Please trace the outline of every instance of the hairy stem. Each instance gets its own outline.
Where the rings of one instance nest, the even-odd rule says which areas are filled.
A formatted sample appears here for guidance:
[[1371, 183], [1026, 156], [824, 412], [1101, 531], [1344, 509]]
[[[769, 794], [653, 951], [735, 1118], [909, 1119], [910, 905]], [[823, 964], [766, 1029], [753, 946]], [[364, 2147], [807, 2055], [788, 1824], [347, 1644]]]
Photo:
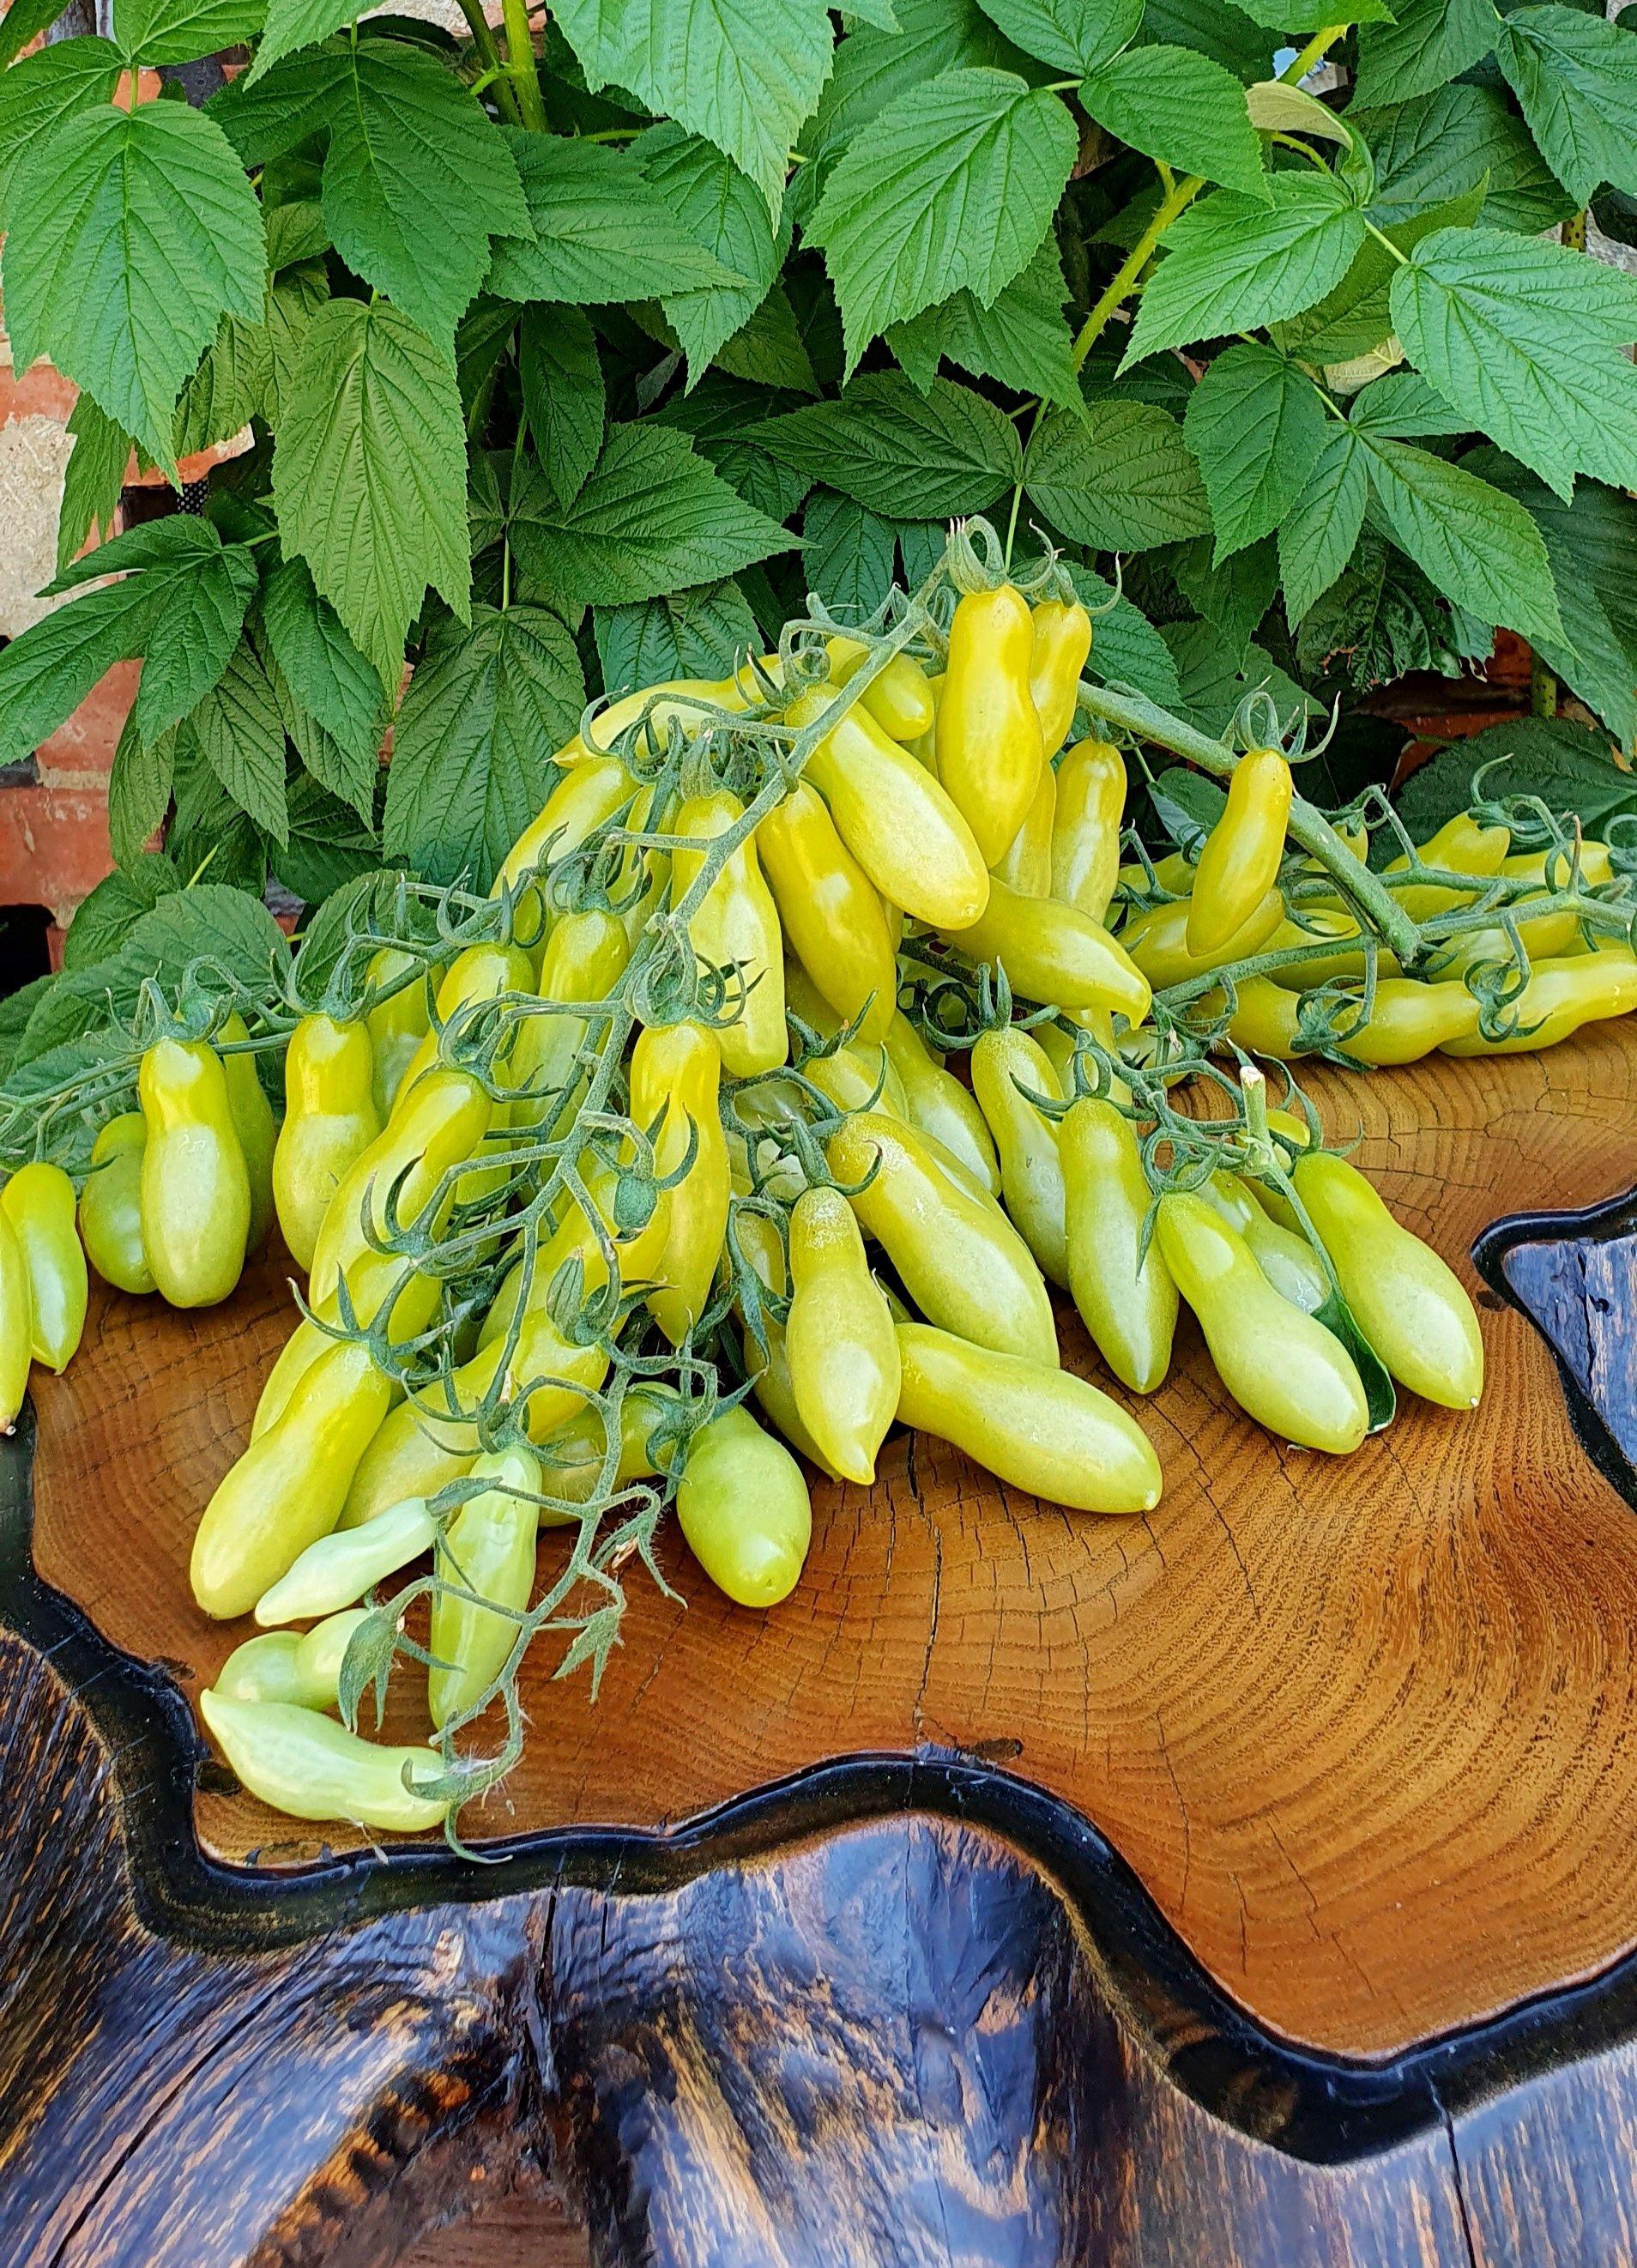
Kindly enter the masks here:
[[503, 0], [503, 15], [510, 77], [514, 87], [523, 125], [532, 132], [546, 132], [547, 122], [538, 76], [525, 0]]

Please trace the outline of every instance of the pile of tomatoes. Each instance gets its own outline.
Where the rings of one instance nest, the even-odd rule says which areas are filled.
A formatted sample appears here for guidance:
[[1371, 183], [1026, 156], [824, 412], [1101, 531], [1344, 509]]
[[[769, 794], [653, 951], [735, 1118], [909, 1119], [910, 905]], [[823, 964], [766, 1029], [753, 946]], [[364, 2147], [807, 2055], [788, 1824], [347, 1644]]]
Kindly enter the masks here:
[[[808, 1473], [867, 1485], [895, 1425], [936, 1433], [1019, 1491], [1093, 1514], [1151, 1512], [1163, 1475], [1132, 1404], [1061, 1366], [1054, 1292], [1072, 1300], [1113, 1381], [1140, 1398], [1162, 1386], [1185, 1304], [1234, 1399], [1281, 1440], [1346, 1454], [1391, 1412], [1391, 1383], [1457, 1411], [1479, 1401], [1484, 1350], [1465, 1292], [1323, 1135], [1296, 1088], [1273, 1109], [1249, 1055], [1299, 1056], [1310, 999], [1366, 979], [1348, 1049], [1363, 1064], [1554, 1041], [1581, 1020], [1637, 1005], [1637, 962], [1557, 907], [1553, 852], [1513, 854], [1508, 828], [1463, 817], [1424, 850], [1399, 895], [1417, 921], [1511, 874], [1501, 932], [1521, 924], [1534, 959], [1516, 1032], [1494, 1039], [1467, 983], [1485, 932], [1431, 983], [1401, 974], [1287, 838], [1295, 790], [1283, 748], [1254, 745], [1232, 766], [1220, 816], [1183, 852], [1121, 866], [1128, 780], [1120, 750], [1082, 724], [1092, 621], [1071, 595], [1030, 598], [1004, 580], [960, 594], [943, 628], [906, 615], [895, 637], [803, 635], [725, 681], [668, 683], [605, 707], [556, 757], [557, 784], [465, 932], [369, 939], [361, 976], [294, 1019], [231, 1012], [145, 1049], [134, 1110], [104, 1124], [80, 1194], [47, 1161], [24, 1167], [0, 1191], [0, 1418], [15, 1415], [32, 1356], [61, 1368], [84, 1324], [86, 1262], [119, 1288], [197, 1307], [225, 1298], [275, 1218], [304, 1279], [301, 1316], [264, 1384], [248, 1440], [200, 1518], [190, 1580], [206, 1613], [261, 1624], [201, 1699], [206, 1722], [244, 1784], [288, 1813], [409, 1830], [444, 1822], [484, 1780], [459, 1739], [503, 1701], [516, 1751], [518, 1664], [539, 1629], [564, 1627], [572, 1586], [605, 1587], [671, 1509], [699, 1565], [733, 1601], [766, 1609], [796, 1585], [812, 1531]], [[363, 1688], [407, 1652], [422, 1663], [436, 1746], [391, 1747], [349, 1728]], [[569, 1571], [541, 1593], [540, 1530], [574, 1531]], [[285, 1112], [275, 1121], [255, 1065], [282, 1045]], [[1577, 843], [1567, 858], [1589, 886], [1610, 880], [1606, 851]]]

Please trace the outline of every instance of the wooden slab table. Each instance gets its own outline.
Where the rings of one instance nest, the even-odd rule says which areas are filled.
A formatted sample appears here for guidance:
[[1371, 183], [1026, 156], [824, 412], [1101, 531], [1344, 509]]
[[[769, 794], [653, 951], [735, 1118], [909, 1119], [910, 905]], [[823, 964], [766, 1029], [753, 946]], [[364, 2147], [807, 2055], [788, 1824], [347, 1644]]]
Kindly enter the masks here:
[[[202, 1314], [99, 1295], [80, 1357], [0, 1451], [0, 2256], [30, 2268], [232, 2268], [390, 2261], [429, 2228], [519, 2180], [547, 2178], [588, 2225], [594, 2261], [686, 2268], [1202, 2264], [1605, 2264], [1637, 2261], [1637, 1041], [1610, 1025], [1544, 1055], [1308, 1081], [1400, 1214], [1479, 1285], [1489, 1388], [1471, 1420], [1406, 1400], [1392, 1429], [1340, 1463], [1273, 1442], [1230, 1406], [1189, 1324], [1172, 1379], [1142, 1410], [1166, 1473], [1164, 1502], [1144, 1521], [1097, 1521], [1037, 1506], [925, 1438], [896, 1444], [875, 1490], [819, 1489], [812, 1559], [794, 1599], [766, 1617], [729, 1607], [664, 1538], [676, 1603], [640, 1580], [603, 1692], [530, 1675], [525, 1760], [505, 1790], [462, 1821], [487, 1865], [430, 1846], [379, 1853], [275, 1817], [204, 1757], [189, 1699], [240, 1636], [196, 1615], [184, 1577], [197, 1511], [234, 1454], [292, 1304], [275, 1262]], [[1093, 1360], [1068, 1316], [1065, 1359]]]

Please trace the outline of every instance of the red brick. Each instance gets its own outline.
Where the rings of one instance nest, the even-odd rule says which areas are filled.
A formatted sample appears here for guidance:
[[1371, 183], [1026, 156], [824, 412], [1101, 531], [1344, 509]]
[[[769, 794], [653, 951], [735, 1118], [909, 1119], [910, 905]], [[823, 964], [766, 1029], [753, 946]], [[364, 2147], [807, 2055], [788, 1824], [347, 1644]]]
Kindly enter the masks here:
[[58, 924], [66, 924], [75, 907], [111, 869], [106, 795], [99, 791], [66, 790], [30, 784], [0, 785], [0, 904], [41, 905], [48, 909]]
[[36, 755], [36, 770], [41, 784], [52, 788], [103, 792], [119, 738], [135, 695], [141, 671], [138, 662], [116, 664], [55, 732], [41, 743]]

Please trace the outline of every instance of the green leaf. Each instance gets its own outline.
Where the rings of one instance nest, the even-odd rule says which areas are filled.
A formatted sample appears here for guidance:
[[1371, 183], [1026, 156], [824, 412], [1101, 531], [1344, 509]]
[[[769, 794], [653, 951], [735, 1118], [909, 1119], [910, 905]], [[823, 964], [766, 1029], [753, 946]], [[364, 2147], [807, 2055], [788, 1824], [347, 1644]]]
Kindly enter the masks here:
[[1359, 33], [1359, 59], [1354, 99], [1362, 107], [1402, 100], [1446, 85], [1487, 55], [1499, 30], [1499, 17], [1490, 0], [1395, 0], [1393, 25], [1367, 26]]
[[1122, 370], [1160, 350], [1230, 332], [1249, 330], [1299, 313], [1340, 282], [1364, 238], [1363, 222], [1341, 184], [1329, 174], [1307, 172], [1268, 176], [1268, 202], [1221, 189], [1185, 211], [1164, 239], [1169, 249], [1141, 296], [1138, 318]]
[[808, 499], [804, 517], [804, 544], [809, 587], [841, 619], [866, 616], [883, 602], [892, 583], [896, 536], [893, 525], [846, 496], [821, 488]]
[[759, 445], [758, 435], [767, 420], [766, 399], [750, 387], [714, 372], [693, 394], [674, 394], [655, 416], [692, 435], [695, 448], [745, 501], [771, 519], [787, 521], [800, 504], [811, 483], [809, 476], [770, 457]]
[[[55, 127], [81, 110], [109, 101], [117, 84], [121, 66], [118, 49], [106, 39], [76, 36], [48, 46], [0, 73], [0, 226], [4, 224], [6, 195], [12, 178], [33, 140], [48, 136]], [[15, 4], [3, 23], [7, 26], [17, 11]]]
[[482, 283], [489, 261], [489, 238], [526, 236], [531, 221], [510, 148], [473, 96], [433, 54], [404, 42], [368, 40], [349, 51], [349, 71], [334, 100], [322, 181], [322, 210], [336, 249], [349, 266], [434, 338], [451, 348], [455, 325]]
[[246, 42], [261, 28], [265, 0], [116, 0], [113, 13], [113, 36], [127, 63], [155, 68], [187, 63]]
[[189, 964], [204, 959], [214, 961], [258, 990], [289, 965], [290, 947], [278, 924], [257, 895], [222, 884], [202, 882], [166, 895], [132, 926], [114, 964], [122, 990], [132, 999], [142, 979], [151, 976], [168, 987], [177, 985]]
[[1160, 633], [1175, 662], [1180, 687], [1178, 713], [1213, 737], [1223, 734], [1245, 693], [1259, 687], [1271, 692], [1281, 718], [1314, 711], [1317, 704], [1270, 658], [1262, 647], [1252, 644], [1239, 666], [1215, 624], [1207, 622], [1188, 620], [1162, 624]]
[[1055, 411], [1040, 421], [1031, 441], [1024, 477], [1030, 498], [1063, 537], [1096, 549], [1138, 550], [1210, 532], [1211, 518], [1206, 491], [1178, 421], [1154, 405], [1105, 397], [1091, 400], [1083, 419]]
[[340, 888], [378, 870], [380, 850], [373, 831], [346, 802], [331, 794], [316, 778], [297, 775], [290, 785], [288, 840], [274, 850], [271, 864], [279, 881], [306, 905], [320, 904]]
[[1397, 439], [1455, 436], [1471, 430], [1466, 419], [1451, 409], [1417, 372], [1406, 370], [1391, 372], [1370, 383], [1353, 397], [1348, 412], [1349, 423], [1363, 432]]
[[714, 368], [757, 384], [813, 394], [820, 391], [800, 324], [783, 284], [776, 282], [748, 320], [719, 348], [712, 359]]
[[386, 722], [381, 679], [346, 631], [333, 607], [316, 592], [309, 569], [300, 557], [293, 557], [281, 563], [268, 577], [261, 595], [261, 614], [271, 655], [297, 703], [356, 763], [360, 777], [373, 775]]
[[1079, 74], [1091, 73], [1136, 36], [1143, 18], [1142, 0], [987, 0], [987, 11], [1001, 29], [1025, 53], [1061, 70]]
[[99, 881], [76, 909], [63, 941], [62, 967], [68, 972], [81, 970], [114, 955], [136, 922], [164, 897], [181, 887], [181, 880], [171, 860], [165, 855], [142, 852]]
[[532, 306], [525, 308], [518, 336], [518, 362], [525, 419], [542, 471], [559, 503], [570, 504], [582, 490], [600, 450], [606, 416], [606, 390], [594, 335], [588, 320], [576, 307]]
[[1058, 97], [1009, 73], [966, 67], [951, 70], [899, 98], [836, 162], [806, 229], [807, 240], [823, 247], [842, 313], [850, 373], [867, 346], [885, 327], [969, 288], [986, 306], [1028, 262], [1047, 230], [1076, 153], [1074, 121]]
[[1131, 48], [1103, 63], [1085, 79], [1080, 96], [1089, 114], [1112, 134], [1146, 155], [1261, 199], [1267, 193], [1260, 140], [1249, 118], [1244, 86], [1229, 70], [1188, 47], [1157, 46]]
[[667, 122], [650, 129], [633, 142], [629, 155], [660, 200], [709, 259], [743, 279], [739, 284], [689, 290], [685, 269], [675, 269], [659, 288], [664, 312], [687, 356], [691, 379], [696, 381], [723, 346], [751, 320], [775, 282], [782, 253], [789, 247], [788, 231], [776, 239], [765, 201], [754, 183], [712, 144]]
[[65, 0], [13, 0], [0, 21], [0, 65], [6, 65], [42, 33], [52, 27], [64, 11]]
[[1509, 15], [1497, 42], [1497, 61], [1516, 94], [1541, 153], [1577, 202], [1582, 206], [1603, 182], [1637, 195], [1637, 38], [1605, 16], [1558, 4], [1517, 9]]
[[192, 740], [225, 792], [267, 835], [282, 843], [287, 836], [285, 738], [282, 715], [274, 688], [248, 641], [239, 642], [223, 676], [185, 721], [181, 730]]
[[511, 498], [511, 539], [518, 563], [543, 593], [554, 599], [604, 605], [630, 603], [721, 577], [791, 546], [789, 534], [743, 503], [679, 432], [651, 419], [613, 427], [594, 468], [575, 500], [561, 504], [538, 466], [531, 459], [519, 468]]
[[1201, 468], [1215, 528], [1216, 562], [1273, 531], [1298, 494], [1316, 463], [1325, 434], [1325, 409], [1311, 379], [1269, 345], [1250, 342], [1232, 346], [1211, 362], [1191, 399], [1185, 419], [1185, 435]]
[[1443, 227], [1470, 228], [1476, 221], [1486, 200], [1484, 183], [1463, 195], [1366, 238], [1340, 284], [1313, 307], [1276, 328], [1277, 343], [1307, 363], [1341, 364], [1369, 354], [1389, 339], [1392, 330], [1390, 290], [1401, 260], [1420, 239]]
[[1272, 70], [1275, 41], [1237, 10], [1222, 4], [1222, 0], [1149, 0], [1144, 11], [1142, 36], [1146, 41], [1187, 46], [1210, 57], [1246, 84], [1266, 78]]
[[594, 610], [594, 631], [606, 689], [612, 695], [679, 678], [716, 679], [730, 673], [748, 651], [761, 649], [757, 622], [744, 593], [732, 579], [725, 579], [635, 605]]
[[69, 460], [58, 524], [56, 569], [62, 574], [94, 531], [101, 541], [110, 535], [131, 453], [131, 437], [105, 416], [89, 394], [81, 394], [66, 428], [74, 443]]
[[1021, 475], [1021, 453], [1015, 428], [999, 409], [976, 393], [944, 379], [936, 379], [925, 397], [899, 373], [884, 372], [855, 379], [839, 401], [817, 403], [770, 420], [755, 429], [756, 445], [775, 458], [833, 486], [883, 517], [910, 519], [937, 519], [984, 511]]
[[320, 49], [311, 49], [276, 63], [257, 84], [254, 70], [233, 81], [210, 99], [207, 114], [217, 123], [246, 168], [261, 167], [329, 129], [338, 99], [351, 77], [350, 52], [337, 44]]
[[172, 465], [172, 416], [178, 393], [226, 311], [254, 322], [262, 313], [265, 268], [261, 208], [232, 151], [213, 121], [180, 103], [152, 101], [129, 113], [102, 106], [77, 114], [33, 144], [12, 184], [4, 255], [5, 304], [16, 367], [24, 368], [44, 352], [168, 470]]
[[1486, 791], [1492, 795], [1538, 795], [1562, 819], [1580, 815], [1589, 837], [1602, 837], [1615, 816], [1637, 812], [1637, 777], [1615, 766], [1606, 736], [1568, 720], [1525, 717], [1494, 726], [1442, 749], [1413, 774], [1397, 799], [1406, 823], [1420, 840], [1469, 806], [1472, 777], [1483, 766], [1508, 757], [1504, 770], [1491, 773]]
[[816, 102], [831, 64], [833, 39], [829, 16], [821, 0], [561, 0], [553, 11], [594, 91], [610, 85], [628, 90], [650, 109], [714, 143], [757, 183], [771, 212], [776, 212], [782, 197], [789, 151]]
[[838, 46], [833, 68], [800, 145], [811, 158], [826, 160], [899, 95], [960, 65], [1015, 65], [1021, 58], [975, 0], [894, 0], [900, 27], [895, 34], [863, 27], [852, 32]]
[[1567, 496], [1577, 469], [1620, 486], [1637, 482], [1637, 372], [1620, 349], [1637, 334], [1637, 284], [1613, 269], [1558, 247], [1488, 229], [1441, 231], [1423, 241], [1393, 280], [1391, 299], [1395, 328], [1409, 356], [1445, 400]]
[[388, 850], [406, 855], [419, 872], [439, 882], [466, 876], [487, 889], [511, 843], [540, 808], [553, 780], [552, 754], [576, 732], [584, 704], [584, 687], [573, 640], [559, 615], [541, 607], [513, 607], [503, 611], [478, 605], [468, 630], [448, 617], [437, 623], [413, 675], [399, 716], [388, 777], [384, 836]]
[[511, 131], [508, 137], [522, 178], [532, 239], [517, 231], [496, 243], [487, 289], [502, 298], [587, 305], [657, 298], [678, 284], [730, 288], [741, 278], [701, 244], [634, 157], [590, 142]]
[[366, 0], [267, 0], [265, 28], [245, 81], [252, 85], [264, 77], [275, 63], [303, 48], [319, 44], [339, 29], [354, 22], [363, 11]]
[[144, 747], [132, 716], [128, 715], [114, 755], [108, 780], [109, 842], [115, 859], [125, 865], [137, 858], [166, 814], [172, 793], [175, 733], [165, 733]]
[[1088, 672], [1102, 684], [1131, 686], [1166, 708], [1178, 709], [1182, 699], [1175, 663], [1163, 637], [1137, 608], [1097, 574], [1069, 560], [1064, 563], [1079, 599], [1090, 608], [1110, 610], [1097, 615]]
[[1293, 625], [1309, 612], [1315, 601], [1335, 582], [1356, 549], [1366, 507], [1369, 482], [1362, 449], [1348, 426], [1332, 426], [1324, 436], [1319, 453], [1293, 504], [1281, 518], [1278, 532], [1280, 571], [1288, 616]]
[[274, 279], [268, 293], [265, 324], [269, 361], [268, 397], [265, 415], [275, 431], [283, 425], [292, 397], [313, 318], [330, 300], [327, 276], [321, 262], [296, 265]]
[[1347, 119], [1364, 136], [1376, 166], [1376, 181], [1369, 217], [1384, 229], [1487, 182], [1485, 224], [1533, 235], [1565, 218], [1575, 203], [1554, 180], [1527, 131], [1497, 88], [1458, 81], [1405, 102], [1369, 111], [1351, 106]]
[[1055, 239], [1049, 232], [1026, 268], [986, 307], [967, 290], [902, 324], [892, 325], [886, 335], [892, 351], [920, 391], [927, 392], [943, 357], [974, 375], [989, 377], [1013, 389], [1063, 406], [1079, 407], [1082, 398], [1072, 357], [1072, 336], [1061, 313], [1068, 294]]
[[286, 554], [305, 557], [316, 585], [386, 683], [396, 682], [406, 631], [429, 582], [459, 613], [466, 607], [471, 567], [465, 530], [466, 447], [453, 368], [410, 320], [391, 306], [334, 301], [313, 317], [274, 454], [273, 490]]
[[255, 416], [268, 409], [273, 369], [269, 339], [264, 324], [246, 324], [235, 316], [223, 316], [213, 342], [180, 395], [173, 423], [173, 446], [179, 461], [239, 432]]
[[329, 232], [324, 222], [320, 203], [315, 200], [298, 199], [265, 210], [268, 270], [275, 275], [288, 268], [321, 259], [329, 247]]
[[1172, 574], [1184, 598], [1222, 634], [1226, 648], [1237, 661], [1242, 661], [1274, 597], [1278, 585], [1277, 553], [1273, 538], [1266, 537], [1219, 562], [1213, 562], [1211, 541], [1202, 538], [1178, 548], [1169, 556]]
[[1563, 633], [1544, 541], [1531, 519], [1515, 500], [1455, 466], [1402, 442], [1363, 437], [1375, 504], [1387, 532], [1445, 595], [1485, 622], [1498, 622], [1528, 637], [1561, 638]]
[[242, 546], [222, 548], [217, 540], [213, 548], [202, 549], [189, 571], [169, 578], [165, 601], [155, 608], [133, 713], [143, 741], [150, 742], [169, 730], [200, 703], [229, 666], [258, 579], [253, 556]]

